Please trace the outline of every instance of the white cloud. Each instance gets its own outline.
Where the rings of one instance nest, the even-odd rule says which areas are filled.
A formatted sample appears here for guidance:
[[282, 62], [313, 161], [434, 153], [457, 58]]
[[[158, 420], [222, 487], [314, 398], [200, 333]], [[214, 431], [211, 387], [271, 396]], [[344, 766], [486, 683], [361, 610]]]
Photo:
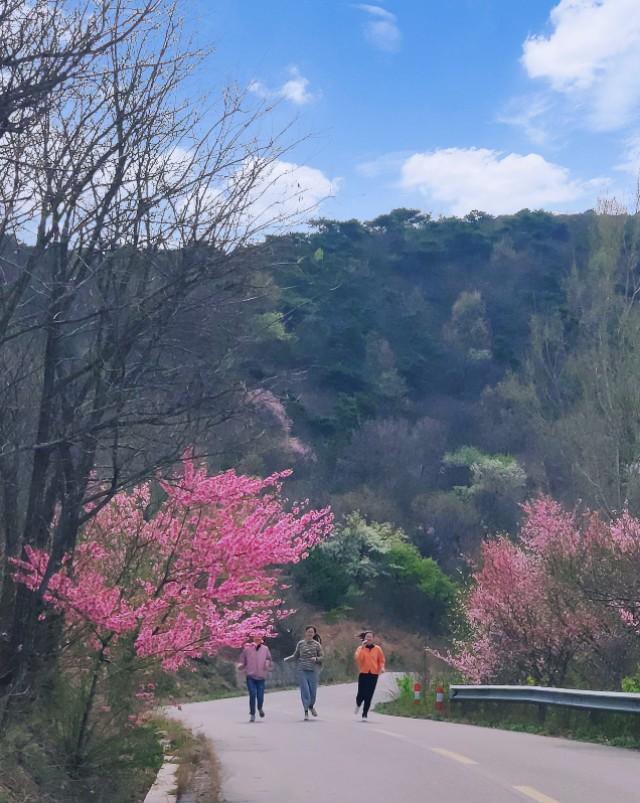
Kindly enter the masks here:
[[536, 35], [526, 38], [523, 47], [522, 62], [530, 78], [546, 80], [554, 91], [572, 99], [578, 108], [586, 110], [588, 124], [596, 130], [611, 130], [625, 126], [637, 115], [640, 102], [640, 0], [562, 0], [551, 10], [550, 19], [552, 30], [549, 35]]
[[309, 80], [303, 77], [296, 68], [292, 68], [292, 77], [284, 83], [280, 90], [280, 94], [286, 99], [296, 104], [302, 105], [308, 103], [313, 99], [313, 95], [308, 91]]
[[322, 202], [335, 195], [339, 190], [341, 182], [340, 178], [330, 179], [319, 169], [304, 165], [278, 160], [264, 172], [259, 186], [255, 189], [247, 211], [256, 225], [267, 224], [271, 227], [280, 224], [288, 226], [294, 223], [298, 223], [309, 213], [317, 208]]
[[[223, 236], [238, 239], [255, 239], [267, 233], [278, 233], [303, 226], [324, 201], [336, 195], [342, 180], [329, 178], [319, 169], [282, 160], [268, 161], [246, 159], [239, 164], [232, 174], [218, 185], [205, 188], [195, 196], [181, 199], [181, 208], [191, 215], [197, 206], [205, 226], [237, 192], [244, 193], [243, 201], [224, 224]], [[178, 149], [170, 156], [179, 171], [180, 159], [190, 159], [190, 152]]]
[[632, 174], [636, 179], [640, 174], [640, 132], [636, 133], [627, 139], [624, 145], [624, 153], [623, 157], [624, 161], [617, 165], [615, 169]]
[[541, 94], [513, 99], [506, 108], [497, 118], [498, 122], [514, 126], [521, 129], [532, 142], [539, 146], [548, 144], [554, 137], [550, 124], [549, 115], [552, 105], [550, 99]]
[[400, 48], [402, 36], [397, 23], [397, 18], [395, 14], [377, 5], [359, 4], [355, 6], [361, 11], [368, 15], [369, 19], [364, 23], [364, 32], [367, 39], [375, 48], [389, 52], [395, 52]]
[[358, 4], [358, 8], [363, 11], [373, 16], [378, 17], [384, 19], [388, 21], [395, 21], [395, 15], [387, 10], [379, 6], [367, 4]]
[[254, 79], [248, 86], [249, 91], [265, 99], [284, 99], [298, 105], [304, 105], [312, 101], [315, 96], [309, 89], [310, 81], [302, 75], [296, 66], [291, 66], [288, 71], [290, 76], [289, 80], [285, 81], [282, 86], [274, 89], [270, 88], [260, 81]]
[[395, 175], [401, 167], [403, 163], [410, 154], [410, 151], [399, 151], [395, 152], [387, 153], [369, 160], [356, 164], [355, 169], [358, 174], [366, 178], [377, 178], [383, 176]]
[[560, 210], [574, 205], [581, 199], [590, 204], [594, 201], [598, 186], [604, 186], [604, 180], [598, 179], [586, 182], [573, 179], [567, 169], [544, 159], [541, 155], [533, 153], [525, 155], [514, 153], [505, 154], [494, 150], [478, 148], [449, 148], [411, 155], [404, 163], [401, 172], [401, 187], [417, 190], [448, 214], [463, 215], [475, 208], [492, 214], [513, 213], [523, 208]]

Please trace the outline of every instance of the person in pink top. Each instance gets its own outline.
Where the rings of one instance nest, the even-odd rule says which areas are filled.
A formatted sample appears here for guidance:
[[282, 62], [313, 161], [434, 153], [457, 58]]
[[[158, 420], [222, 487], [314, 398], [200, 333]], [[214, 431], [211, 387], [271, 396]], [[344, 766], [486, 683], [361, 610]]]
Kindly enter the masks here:
[[256, 704], [260, 718], [265, 716], [263, 705], [264, 701], [265, 681], [273, 666], [273, 662], [269, 648], [264, 643], [263, 635], [255, 633], [252, 637], [252, 641], [244, 646], [237, 668], [246, 673], [246, 681], [249, 694], [250, 712], [250, 722], [255, 722]]

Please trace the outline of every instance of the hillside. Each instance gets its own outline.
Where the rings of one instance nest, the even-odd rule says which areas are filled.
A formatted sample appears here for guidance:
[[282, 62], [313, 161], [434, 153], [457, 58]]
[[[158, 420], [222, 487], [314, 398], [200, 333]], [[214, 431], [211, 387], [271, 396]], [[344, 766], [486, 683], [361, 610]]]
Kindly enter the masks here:
[[[618, 467], [607, 416], [624, 415], [623, 389], [613, 412], [589, 403], [586, 371], [595, 337], [590, 320], [614, 321], [626, 306], [638, 281], [637, 252], [631, 253], [635, 218], [584, 215], [560, 216], [526, 211], [496, 218], [476, 212], [466, 217], [434, 220], [411, 210], [396, 210], [369, 223], [319, 221], [312, 233], [269, 238], [255, 253], [262, 300], [250, 328], [256, 335], [241, 369], [247, 383], [261, 388], [253, 398], [253, 415], [244, 440], [234, 432], [221, 464], [264, 472], [293, 465], [295, 495], [331, 503], [339, 516], [356, 509], [369, 518], [403, 527], [424, 554], [435, 557], [451, 570], [459, 565], [461, 553], [473, 552], [484, 533], [516, 529], [521, 500], [538, 490], [547, 490], [572, 504], [579, 498], [595, 506], [619, 507], [627, 482], [612, 483], [611, 476], [626, 477], [624, 462], [633, 463], [636, 435], [628, 433]], [[580, 427], [570, 417], [591, 415], [591, 436], [603, 435], [598, 445], [580, 440]], [[577, 475], [573, 462], [579, 452], [586, 475]], [[608, 301], [599, 293], [606, 285], [615, 291]]]

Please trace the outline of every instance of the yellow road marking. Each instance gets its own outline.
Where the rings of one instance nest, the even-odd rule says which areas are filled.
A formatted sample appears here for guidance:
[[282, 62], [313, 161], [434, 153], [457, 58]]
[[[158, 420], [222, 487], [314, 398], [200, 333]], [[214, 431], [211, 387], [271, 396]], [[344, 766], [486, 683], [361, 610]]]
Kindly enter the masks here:
[[399, 739], [404, 740], [408, 737], [396, 733], [379, 728], [377, 728], [373, 731], [379, 733]]
[[477, 764], [477, 762], [461, 754], [442, 748], [430, 748], [432, 752], [434, 752], [438, 754], [456, 761], [462, 764], [469, 765], [473, 765]]
[[550, 797], [529, 786], [514, 786], [513, 788], [517, 791], [533, 800], [537, 803], [559, 803], [556, 799]]

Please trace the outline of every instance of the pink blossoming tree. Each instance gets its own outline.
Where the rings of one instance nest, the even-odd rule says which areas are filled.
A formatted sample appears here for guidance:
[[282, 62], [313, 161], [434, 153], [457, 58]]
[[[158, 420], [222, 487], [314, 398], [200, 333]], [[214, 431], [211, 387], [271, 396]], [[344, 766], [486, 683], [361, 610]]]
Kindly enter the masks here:
[[[128, 667], [157, 665], [171, 672], [200, 657], [214, 655], [225, 647], [240, 647], [256, 628], [269, 635], [276, 620], [289, 614], [278, 597], [281, 568], [304, 559], [309, 550], [328, 535], [333, 525], [330, 509], [314, 510], [303, 504], [287, 509], [282, 496], [282, 481], [290, 472], [283, 472], [264, 479], [239, 476], [233, 470], [212, 476], [186, 458], [180, 478], [160, 482], [165, 499], [154, 504], [151, 485], [145, 483], [129, 493], [120, 493], [88, 522], [76, 550], [47, 582], [43, 599], [64, 618], [66, 645], [82, 642], [93, 657], [85, 720], [80, 730], [78, 750], [87, 734], [86, 721], [96, 698], [98, 681], [104, 664], [125, 653]], [[45, 552], [29, 548], [26, 561], [15, 561], [16, 579], [35, 591], [41, 588], [50, 556]], [[148, 698], [148, 688], [140, 692], [138, 699]]]
[[470, 590], [464, 603], [464, 612], [468, 627], [468, 637], [456, 643], [454, 653], [442, 657], [472, 682], [526, 682], [530, 679], [543, 685], [562, 685], [571, 667], [594, 651], [610, 630], [608, 617], [594, 605], [579, 580], [578, 568], [585, 554], [593, 554], [593, 543], [603, 543], [608, 527], [596, 516], [590, 515], [579, 521], [550, 498], [543, 497], [524, 505], [525, 516], [518, 539], [514, 541], [504, 536], [489, 540], [483, 544], [479, 563], [473, 574]]
[[640, 636], [640, 520], [624, 511], [620, 516], [605, 524], [596, 515], [592, 516], [588, 527], [584, 528], [576, 548], [574, 578], [584, 595], [601, 610], [613, 613], [635, 640]]

